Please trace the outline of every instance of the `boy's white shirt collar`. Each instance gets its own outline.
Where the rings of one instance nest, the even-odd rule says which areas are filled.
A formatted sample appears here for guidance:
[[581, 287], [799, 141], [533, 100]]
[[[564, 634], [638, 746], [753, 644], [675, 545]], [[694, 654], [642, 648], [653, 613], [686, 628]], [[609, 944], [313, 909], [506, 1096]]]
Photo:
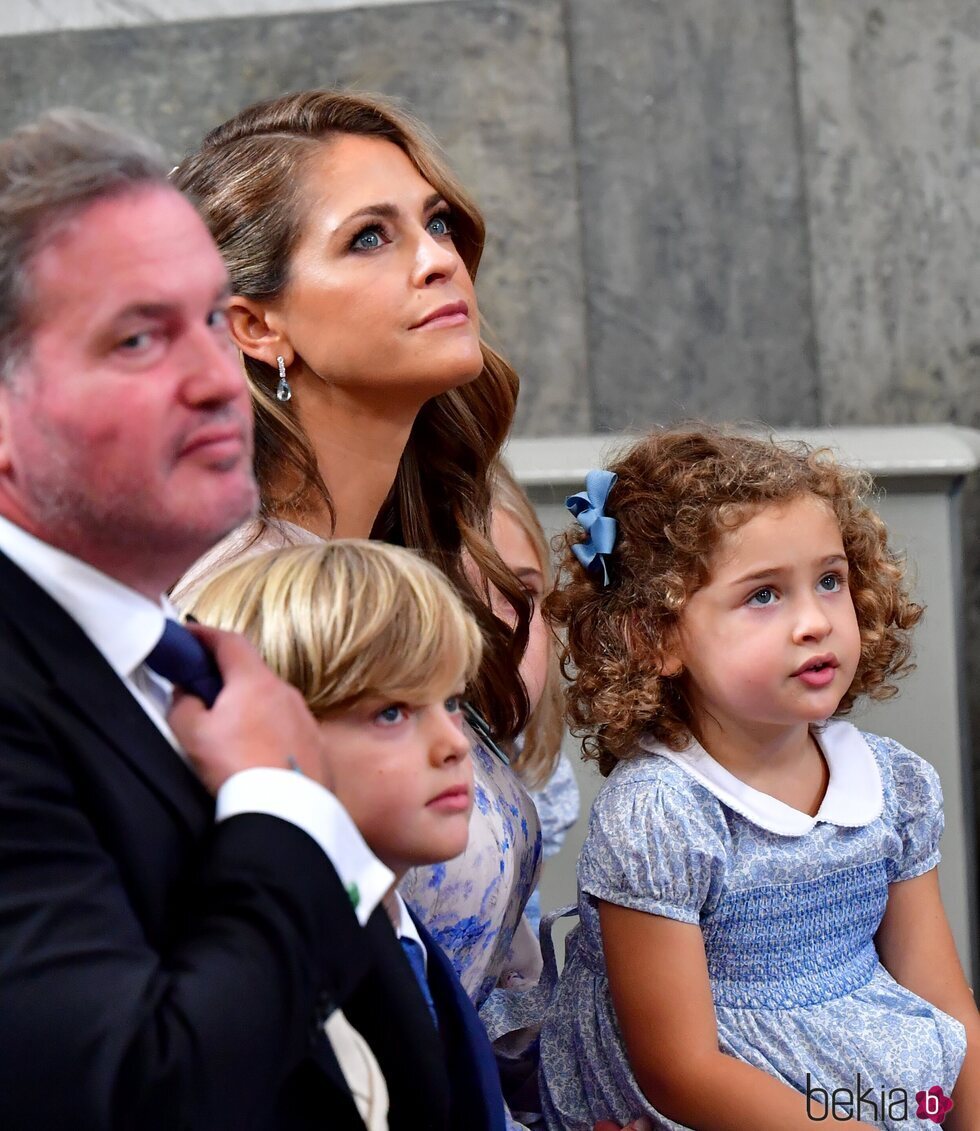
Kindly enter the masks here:
[[422, 951], [426, 973], [428, 957], [427, 950], [410, 915], [408, 908], [397, 889], [394, 892], [395, 903], [399, 917], [398, 922], [393, 924], [396, 936], [400, 939], [404, 937], [411, 939], [418, 944]]
[[643, 749], [667, 758], [706, 788], [725, 805], [767, 831], [786, 836], [799, 836], [810, 832], [819, 821], [853, 829], [866, 826], [879, 817], [883, 809], [883, 793], [880, 772], [873, 753], [858, 730], [852, 725], [841, 720], [831, 720], [813, 732], [829, 767], [829, 782], [818, 812], [812, 816], [790, 806], [742, 781], [714, 759], [695, 741], [682, 752], [676, 752], [651, 739], [639, 740]]

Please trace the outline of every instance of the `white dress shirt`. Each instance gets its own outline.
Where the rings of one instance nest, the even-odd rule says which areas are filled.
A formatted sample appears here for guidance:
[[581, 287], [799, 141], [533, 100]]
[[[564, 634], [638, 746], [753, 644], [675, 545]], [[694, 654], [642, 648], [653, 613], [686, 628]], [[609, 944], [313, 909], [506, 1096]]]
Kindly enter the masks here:
[[[0, 550], [25, 572], [74, 619], [181, 758], [185, 755], [166, 721], [173, 685], [146, 667], [145, 660], [163, 634], [166, 619], [176, 612], [165, 596], [154, 602], [86, 563], [41, 541], [0, 515]], [[216, 800], [216, 821], [249, 811], [276, 816], [304, 830], [321, 846], [348, 892], [356, 893], [355, 912], [363, 926], [394, 881], [393, 873], [374, 856], [341, 803], [318, 783], [290, 769], [258, 767], [237, 772], [220, 787]]]

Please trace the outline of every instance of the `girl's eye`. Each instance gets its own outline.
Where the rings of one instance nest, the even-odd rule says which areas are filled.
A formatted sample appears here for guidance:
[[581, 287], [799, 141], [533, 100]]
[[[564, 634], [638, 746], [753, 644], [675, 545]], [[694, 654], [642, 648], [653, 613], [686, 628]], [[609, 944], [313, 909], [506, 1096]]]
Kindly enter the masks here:
[[427, 229], [432, 236], [436, 237], [443, 237], [453, 235], [452, 219], [451, 214], [447, 212], [443, 212], [435, 215], [430, 218], [427, 225]]
[[818, 587], [825, 592], [836, 592], [844, 588], [845, 580], [843, 576], [837, 573], [830, 573], [823, 576], [818, 583]]
[[375, 225], [364, 229], [355, 236], [351, 243], [352, 250], [367, 251], [374, 250], [382, 246], [386, 242], [383, 230], [379, 226]]
[[757, 591], [748, 599], [747, 604], [756, 607], [764, 607], [772, 604], [776, 600], [776, 595], [773, 589], [768, 587], [764, 587]]
[[378, 723], [383, 726], [393, 726], [403, 721], [408, 716], [404, 706], [397, 704], [392, 704], [377, 712], [375, 718]]

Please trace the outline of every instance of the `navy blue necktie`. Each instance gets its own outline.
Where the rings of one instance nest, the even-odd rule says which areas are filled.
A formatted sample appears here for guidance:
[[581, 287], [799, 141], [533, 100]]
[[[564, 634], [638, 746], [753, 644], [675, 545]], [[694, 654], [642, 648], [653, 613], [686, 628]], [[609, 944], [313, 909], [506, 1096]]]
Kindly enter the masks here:
[[192, 633], [172, 619], [167, 619], [162, 637], [144, 662], [152, 670], [183, 690], [200, 698], [210, 708], [223, 686], [221, 675], [211, 654]]
[[438, 1029], [438, 1020], [433, 999], [427, 979], [425, 965], [425, 958], [421, 944], [409, 936], [401, 936], [399, 940], [406, 957], [412, 969], [436, 1027]]

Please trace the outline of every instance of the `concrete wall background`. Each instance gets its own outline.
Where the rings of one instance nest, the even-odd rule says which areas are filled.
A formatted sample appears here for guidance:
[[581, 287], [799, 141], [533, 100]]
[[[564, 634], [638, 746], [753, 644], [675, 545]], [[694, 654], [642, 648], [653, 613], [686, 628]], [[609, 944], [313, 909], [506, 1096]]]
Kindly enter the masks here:
[[496, 337], [525, 377], [517, 434], [540, 435], [630, 427], [683, 416], [760, 418], [776, 426], [921, 422], [980, 423], [980, 356], [976, 256], [980, 233], [980, 0], [757, 0], [752, 5], [713, 0], [444, 0], [353, 3], [343, 0], [7, 0], [0, 15], [0, 126], [6, 129], [51, 105], [70, 103], [104, 111], [155, 136], [178, 158], [211, 126], [248, 101], [308, 85], [350, 84], [403, 97], [433, 128], [488, 213], [491, 241], [481, 279], [481, 300]]
[[[980, 0], [685, 0], [360, 0], [7, 0], [0, 10], [0, 127], [4, 132], [49, 106], [68, 103], [103, 111], [156, 137], [178, 159], [206, 130], [251, 100], [312, 85], [350, 84], [402, 97], [431, 125], [487, 212], [490, 238], [478, 289], [493, 336], [524, 376], [517, 435], [533, 436], [632, 428], [688, 416], [761, 419], [777, 427], [950, 422], [980, 427], [980, 339], [977, 250], [980, 245]], [[969, 486], [964, 495], [966, 637], [980, 640], [980, 491]], [[980, 695], [973, 694], [974, 733], [980, 734]], [[977, 686], [979, 648], [968, 649]]]

